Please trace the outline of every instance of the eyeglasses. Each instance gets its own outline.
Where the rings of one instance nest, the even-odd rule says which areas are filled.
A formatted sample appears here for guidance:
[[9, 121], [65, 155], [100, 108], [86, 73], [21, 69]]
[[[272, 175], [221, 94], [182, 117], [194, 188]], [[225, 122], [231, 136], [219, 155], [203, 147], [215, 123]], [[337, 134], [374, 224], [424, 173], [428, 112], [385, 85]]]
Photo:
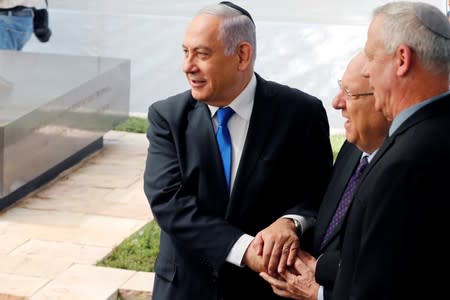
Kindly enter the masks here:
[[370, 96], [375, 94], [373, 92], [355, 93], [349, 92], [351, 91], [342, 86], [342, 80], [338, 80], [337, 82], [340, 89], [345, 92], [346, 95], [348, 100], [353, 99], [355, 99], [359, 97], [366, 96]]

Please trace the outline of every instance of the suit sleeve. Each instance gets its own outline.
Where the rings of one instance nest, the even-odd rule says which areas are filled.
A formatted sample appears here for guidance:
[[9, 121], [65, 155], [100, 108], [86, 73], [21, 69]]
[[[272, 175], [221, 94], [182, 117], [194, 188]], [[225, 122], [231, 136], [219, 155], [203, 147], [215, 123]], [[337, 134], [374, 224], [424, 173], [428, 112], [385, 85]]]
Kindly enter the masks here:
[[333, 288], [339, 267], [340, 255], [339, 251], [330, 251], [322, 254], [317, 260], [315, 277], [317, 282], [324, 287], [324, 292], [325, 298], [330, 295]]
[[197, 205], [196, 193], [189, 190], [189, 184], [185, 181], [193, 179], [183, 179], [179, 154], [171, 126], [152, 105], [148, 112], [149, 126], [147, 134], [149, 142], [148, 154], [144, 176], [144, 190], [150, 204], [154, 216], [161, 230], [169, 234], [176, 246], [183, 248], [202, 259], [206, 259], [217, 270], [224, 261], [231, 247], [243, 232], [230, 225], [219, 216], [205, 215]]
[[[353, 244], [352, 247], [358, 247], [359, 251], [356, 262], [350, 291], [355, 299], [385, 299], [386, 295], [390, 295], [394, 298], [415, 299], [420, 298], [424, 299], [429, 297], [418, 297], [436, 283], [430, 264], [423, 261], [423, 257], [430, 253], [430, 247], [435, 241], [431, 232], [424, 229], [436, 227], [428, 225], [442, 219], [436, 216], [445, 209], [439, 204], [439, 200], [444, 191], [436, 186], [446, 186], [442, 179], [432, 180], [433, 169], [420, 162], [400, 158], [398, 162], [392, 163], [384, 171], [385, 176], [389, 178], [389, 184], [381, 176], [370, 182], [370, 186], [361, 196], [366, 193], [377, 195], [376, 201], [366, 202], [362, 199], [357, 198], [358, 204], [365, 208], [365, 213], [362, 217], [361, 238], [359, 245]], [[423, 205], [424, 200], [438, 205]]]
[[332, 152], [329, 135], [329, 126], [326, 112], [321, 102], [317, 102], [307, 115], [299, 114], [298, 118], [303, 118], [303, 121], [297, 130], [303, 134], [297, 137], [298, 148], [300, 151], [297, 155], [302, 158], [297, 160], [298, 166], [294, 167], [298, 170], [297, 176], [298, 184], [303, 188], [298, 188], [297, 194], [298, 194], [297, 205], [285, 213], [288, 214], [297, 214], [306, 217], [311, 217], [316, 218], [323, 197], [331, 175], [332, 167]]

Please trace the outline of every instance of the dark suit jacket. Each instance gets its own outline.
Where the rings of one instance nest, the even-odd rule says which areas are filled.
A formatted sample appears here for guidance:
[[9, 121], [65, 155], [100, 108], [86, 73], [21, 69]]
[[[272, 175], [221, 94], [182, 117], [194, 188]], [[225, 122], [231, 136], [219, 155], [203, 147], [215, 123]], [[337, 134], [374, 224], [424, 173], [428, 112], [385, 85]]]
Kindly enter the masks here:
[[226, 262], [226, 256], [238, 238], [245, 233], [253, 235], [269, 225], [282, 215], [291, 213], [306, 216], [316, 216], [332, 168], [332, 157], [327, 116], [321, 101], [298, 90], [272, 82], [266, 81], [257, 75], [255, 100], [246, 140], [231, 196], [228, 195], [219, 152], [216, 143], [214, 129], [207, 105], [192, 98], [190, 90], [151, 105], [148, 116], [150, 124], [148, 138], [150, 142], [144, 180], [144, 188], [154, 216], [161, 229], [160, 251], [155, 267], [156, 275], [153, 296], [154, 300], [169, 299], [204, 300], [219, 299], [277, 299], [270, 287], [259, 275], [246, 267], [241, 268]]
[[359, 163], [362, 153], [355, 145], [345, 141], [339, 152], [335, 162], [331, 179], [326, 191], [317, 217], [317, 221], [314, 230], [314, 256], [319, 257], [316, 267], [316, 281], [324, 287], [324, 298], [329, 299], [331, 295], [337, 273], [340, 258], [341, 240], [341, 232], [342, 224], [338, 225], [329, 240], [321, 248], [321, 244], [326, 232], [328, 226], [336, 210], [348, 182], [354, 171]]
[[448, 263], [440, 259], [447, 256], [439, 250], [441, 242], [449, 236], [449, 208], [450, 133], [450, 96], [446, 96], [422, 108], [405, 121], [384, 143], [364, 172], [349, 213], [343, 242], [341, 266], [336, 281], [332, 300], [409, 299], [443, 299], [438, 294], [445, 291], [448, 283], [448, 276], [437, 275], [448, 270]]

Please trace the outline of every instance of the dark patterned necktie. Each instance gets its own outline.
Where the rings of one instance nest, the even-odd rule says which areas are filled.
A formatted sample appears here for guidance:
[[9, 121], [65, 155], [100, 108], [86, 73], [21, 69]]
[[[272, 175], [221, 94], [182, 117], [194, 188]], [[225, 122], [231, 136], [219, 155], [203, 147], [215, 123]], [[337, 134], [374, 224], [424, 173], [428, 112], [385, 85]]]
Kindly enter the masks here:
[[221, 156], [224, 170], [226, 179], [228, 192], [230, 191], [231, 175], [232, 154], [231, 137], [227, 126], [227, 122], [234, 113], [233, 108], [228, 107], [218, 109], [217, 113], [218, 127], [216, 134], [217, 141]]
[[359, 184], [360, 179], [363, 172], [368, 163], [368, 157], [364, 156], [360, 161], [359, 165], [347, 184], [347, 185], [336, 210], [330, 223], [329, 224], [324, 237], [321, 244], [321, 249], [323, 247], [332, 235], [336, 228], [343, 220], [349, 207], [355, 191]]

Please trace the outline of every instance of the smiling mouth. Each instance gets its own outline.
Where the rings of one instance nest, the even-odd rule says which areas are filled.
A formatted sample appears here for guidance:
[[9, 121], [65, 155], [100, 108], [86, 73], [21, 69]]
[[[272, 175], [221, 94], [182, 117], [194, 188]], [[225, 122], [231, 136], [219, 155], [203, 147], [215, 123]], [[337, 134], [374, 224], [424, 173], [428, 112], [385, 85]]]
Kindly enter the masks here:
[[190, 80], [190, 85], [193, 87], [200, 87], [204, 85], [205, 85], [206, 81], [204, 80], [200, 80], [190, 79], [189, 82]]

